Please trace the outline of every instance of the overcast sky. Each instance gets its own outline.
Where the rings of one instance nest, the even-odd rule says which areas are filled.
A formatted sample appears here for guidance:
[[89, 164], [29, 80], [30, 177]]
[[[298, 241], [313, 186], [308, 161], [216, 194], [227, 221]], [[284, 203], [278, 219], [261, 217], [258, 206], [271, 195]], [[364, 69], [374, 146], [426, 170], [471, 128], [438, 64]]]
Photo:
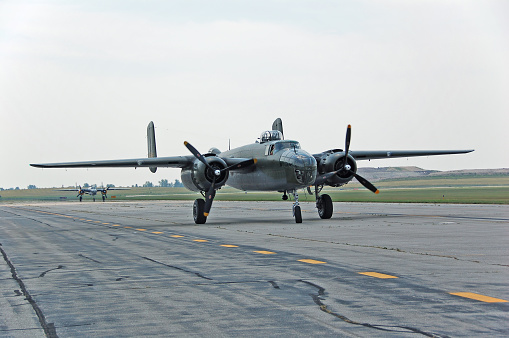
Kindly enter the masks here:
[[254, 142], [261, 132], [270, 128], [275, 117], [282, 117], [286, 138], [300, 141], [304, 150], [315, 153], [334, 148], [343, 148], [347, 124], [352, 124], [351, 150], [446, 149], [476, 149], [472, 154], [395, 160], [359, 161], [359, 167], [414, 165], [429, 169], [443, 170], [509, 167], [509, 1], [430, 0], [324, 1], [238, 1], [169, 1], [163, 0], [141, 1], [52, 1], [0, 0], [0, 187], [53, 187], [78, 183], [128, 185], [180, 178], [180, 170], [160, 168], [155, 175], [147, 169], [39, 169], [28, 166], [33, 163], [147, 157], [146, 126], [151, 120], [155, 122], [158, 156], [189, 155], [182, 142], [186, 140], [203, 152], [214, 146], [225, 151], [230, 138], [232, 147]]

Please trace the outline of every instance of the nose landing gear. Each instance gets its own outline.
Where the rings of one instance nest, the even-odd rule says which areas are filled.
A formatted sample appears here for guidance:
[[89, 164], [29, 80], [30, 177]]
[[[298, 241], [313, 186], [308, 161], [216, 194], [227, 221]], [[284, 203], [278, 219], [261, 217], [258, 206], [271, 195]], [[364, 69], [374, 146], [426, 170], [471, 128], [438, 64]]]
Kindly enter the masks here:
[[296, 190], [290, 192], [289, 193], [293, 195], [295, 201], [293, 205], [293, 215], [295, 218], [295, 222], [298, 223], [302, 223], [302, 217], [301, 210], [298, 199], [298, 194]]

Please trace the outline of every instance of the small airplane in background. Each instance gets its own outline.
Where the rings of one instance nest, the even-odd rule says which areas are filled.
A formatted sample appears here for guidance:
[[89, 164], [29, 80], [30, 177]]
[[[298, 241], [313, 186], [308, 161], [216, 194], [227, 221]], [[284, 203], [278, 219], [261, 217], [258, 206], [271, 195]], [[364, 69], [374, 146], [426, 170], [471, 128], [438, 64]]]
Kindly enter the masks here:
[[296, 223], [301, 223], [302, 219], [297, 190], [307, 188], [310, 193], [313, 186], [319, 216], [323, 219], [331, 219], [333, 212], [332, 198], [327, 194], [320, 194], [324, 186], [338, 187], [348, 183], [354, 178], [372, 192], [379, 193], [378, 189], [366, 179], [357, 174], [357, 161], [361, 160], [468, 153], [474, 150], [435, 150], [413, 151], [350, 151], [351, 129], [349, 124], [346, 132], [345, 149], [332, 149], [316, 154], [311, 154], [301, 149], [299, 142], [284, 139], [282, 122], [280, 118], [274, 121], [271, 130], [263, 132], [258, 140], [254, 143], [222, 152], [216, 148], [211, 148], [206, 154], [202, 154], [188, 142], [183, 143], [192, 155], [167, 157], [157, 157], [154, 126], [151, 121], [147, 128], [148, 150], [148, 158], [37, 164], [29, 164], [34, 167], [45, 168], [136, 167], [148, 167], [154, 174], [158, 167], [180, 168], [182, 181], [185, 187], [192, 191], [200, 192], [204, 198], [195, 199], [193, 206], [193, 216], [196, 224], [204, 224], [209, 215], [216, 191], [226, 184], [235, 188], [246, 191], [277, 191], [283, 193], [283, 201], [288, 199], [288, 193], [294, 196], [293, 213]]
[[78, 192], [79, 201], [81, 202], [84, 194], [92, 195], [94, 203], [95, 201], [95, 197], [99, 191], [102, 195], [102, 197], [103, 203], [107, 197], [107, 192], [110, 190], [129, 190], [129, 188], [109, 188], [111, 187], [97, 189], [97, 187], [86, 188], [82, 188], [80, 185], [79, 188], [71, 189], [59, 189], [56, 191], [71, 191]]

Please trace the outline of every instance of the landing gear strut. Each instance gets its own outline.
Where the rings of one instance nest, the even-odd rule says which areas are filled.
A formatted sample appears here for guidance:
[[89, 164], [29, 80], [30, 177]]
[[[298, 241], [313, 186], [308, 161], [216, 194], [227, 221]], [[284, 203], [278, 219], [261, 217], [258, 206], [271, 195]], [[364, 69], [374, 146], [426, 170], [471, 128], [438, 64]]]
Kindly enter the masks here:
[[301, 210], [298, 199], [298, 194], [296, 190], [290, 192], [289, 193], [293, 195], [295, 201], [293, 205], [293, 215], [295, 218], [295, 222], [298, 223], [302, 223], [302, 217]]

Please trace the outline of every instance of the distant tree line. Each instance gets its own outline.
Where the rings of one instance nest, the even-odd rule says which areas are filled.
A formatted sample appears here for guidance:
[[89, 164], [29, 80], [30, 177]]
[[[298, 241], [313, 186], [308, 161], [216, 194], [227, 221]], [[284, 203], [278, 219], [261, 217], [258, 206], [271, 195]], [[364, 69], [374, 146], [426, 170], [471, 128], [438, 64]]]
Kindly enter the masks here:
[[[157, 183], [160, 185], [155, 185], [151, 182], [150, 181], [146, 181], [142, 186], [143, 187], [184, 187], [184, 185], [177, 179], [176, 178], [174, 182], [170, 182], [166, 179], [162, 179]], [[81, 187], [85, 188], [89, 188], [94, 186], [97, 187], [97, 185], [92, 185], [88, 183], [84, 183]], [[11, 190], [20, 190], [20, 188], [18, 187], [5, 189], [0, 187], [0, 191]], [[27, 189], [37, 189], [36, 185], [30, 184], [32, 185], [28, 185]], [[113, 188], [116, 186], [113, 184], [107, 184], [106, 187]], [[134, 184], [136, 185], [132, 185], [132, 187], [139, 187], [139, 184]]]
[[[159, 183], [158, 187], [183, 187], [183, 185], [177, 178], [173, 183], [168, 181], [167, 179], [163, 179], [158, 182]], [[153, 183], [149, 181], [146, 181], [143, 185], [143, 187], [155, 187]], [[132, 187], [137, 187], [137, 185], [135, 186]]]

